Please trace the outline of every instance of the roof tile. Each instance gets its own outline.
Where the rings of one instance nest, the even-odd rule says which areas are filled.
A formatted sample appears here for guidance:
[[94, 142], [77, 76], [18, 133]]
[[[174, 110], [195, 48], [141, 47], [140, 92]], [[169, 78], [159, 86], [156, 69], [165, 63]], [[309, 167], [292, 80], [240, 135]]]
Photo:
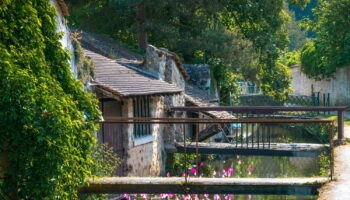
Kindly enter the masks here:
[[125, 97], [137, 96], [148, 95], [159, 95], [174, 94], [183, 92], [182, 90], [174, 85], [161, 80], [158, 80], [144, 75], [127, 67], [120, 64], [116, 61], [96, 53], [84, 49], [84, 54], [90, 58], [93, 62], [95, 67], [95, 71], [96, 77], [94, 86], [99, 87], [112, 93], [118, 96]]

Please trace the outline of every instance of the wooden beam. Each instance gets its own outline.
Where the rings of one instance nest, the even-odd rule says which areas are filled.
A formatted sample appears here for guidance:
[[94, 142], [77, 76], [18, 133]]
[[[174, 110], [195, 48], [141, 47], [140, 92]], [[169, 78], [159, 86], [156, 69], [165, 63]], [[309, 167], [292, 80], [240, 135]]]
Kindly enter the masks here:
[[[246, 155], [269, 156], [277, 156], [300, 157], [315, 157], [322, 151], [326, 150], [330, 146], [326, 144], [315, 144], [299, 143], [295, 144], [289, 143], [271, 143], [269, 148], [267, 148], [268, 144], [265, 144], [265, 150], [261, 142], [258, 148], [257, 144], [253, 144], [249, 143], [247, 148], [246, 144], [242, 145], [238, 144], [224, 143], [198, 143], [198, 152], [201, 154], [219, 154], [242, 155]], [[185, 153], [184, 143], [176, 143], [174, 148], [167, 147], [166, 151], [170, 153]], [[195, 143], [186, 142], [186, 153], [196, 153], [196, 147]]]
[[229, 124], [211, 124], [208, 126], [203, 130], [199, 133], [199, 137], [198, 141], [200, 142], [205, 140], [222, 131], [223, 131], [229, 127]]
[[109, 117], [109, 120], [101, 121], [96, 122], [101, 124], [106, 123], [116, 123], [135, 124], [140, 123], [147, 124], [145, 123], [158, 124], [204, 124], [215, 123], [219, 124], [240, 123], [273, 123], [271, 124], [280, 123], [332, 123], [334, 120], [311, 119], [283, 119], [261, 118], [249, 118], [227, 119], [204, 118], [161, 118], [141, 117]]
[[235, 113], [272, 113], [282, 111], [344, 111], [349, 107], [345, 106], [218, 106], [202, 107], [190, 106], [186, 106], [184, 107], [171, 107], [170, 110], [175, 111], [190, 111], [194, 112], [213, 111], [231, 111]]
[[121, 194], [126, 193], [145, 193], [152, 194], [171, 193], [184, 194], [188, 193], [193, 194], [226, 194], [230, 193], [239, 194], [265, 194], [288, 195], [312, 195], [317, 194], [317, 189], [330, 180], [326, 177], [306, 178], [192, 178], [191, 176], [186, 183], [184, 177], [107, 177], [94, 180], [89, 180], [87, 185], [79, 189], [79, 193], [89, 193], [100, 194], [104, 193], [108, 194], [117, 193]]

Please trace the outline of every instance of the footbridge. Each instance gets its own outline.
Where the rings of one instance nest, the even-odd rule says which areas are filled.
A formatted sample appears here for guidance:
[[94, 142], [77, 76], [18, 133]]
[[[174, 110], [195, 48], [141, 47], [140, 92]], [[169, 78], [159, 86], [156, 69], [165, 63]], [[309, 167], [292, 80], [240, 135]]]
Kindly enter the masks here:
[[262, 194], [307, 195], [316, 194], [318, 188], [333, 178], [334, 164], [334, 148], [335, 130], [334, 121], [330, 120], [314, 119], [299, 119], [258, 117], [262, 113], [290, 112], [329, 111], [338, 111], [338, 140], [343, 140], [343, 118], [346, 107], [174, 107], [170, 109], [175, 112], [227, 111], [234, 113], [249, 113], [250, 117], [230, 119], [186, 118], [152, 118], [140, 117], [136, 118], [122, 117], [114, 117], [106, 121], [98, 122], [102, 124], [114, 123], [127, 124], [220, 124], [226, 125], [249, 124], [315, 124], [322, 125], [327, 133], [329, 140], [321, 144], [291, 142], [283, 143], [275, 143], [268, 139], [270, 133], [257, 131], [252, 134], [234, 132], [230, 134], [233, 139], [231, 143], [199, 142], [199, 131], [197, 130], [192, 142], [187, 141], [185, 133], [183, 140], [170, 145], [166, 145], [166, 151], [174, 153], [195, 153], [197, 156], [196, 166], [199, 166], [198, 154], [217, 154], [250, 155], [288, 156], [299, 157], [312, 157], [321, 151], [327, 151], [329, 154], [329, 176], [325, 177], [291, 178], [214, 178], [184, 177], [108, 177], [88, 180], [86, 185], [78, 190], [82, 193], [141, 193], [158, 194], [163, 193], [196, 194], [226, 194], [230, 193], [241, 194]]

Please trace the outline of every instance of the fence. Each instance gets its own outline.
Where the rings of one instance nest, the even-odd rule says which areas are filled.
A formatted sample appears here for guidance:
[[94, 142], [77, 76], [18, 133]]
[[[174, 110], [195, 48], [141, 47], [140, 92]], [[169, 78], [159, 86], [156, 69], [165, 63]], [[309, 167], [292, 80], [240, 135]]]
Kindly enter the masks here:
[[[273, 98], [269, 96], [261, 94], [247, 94], [238, 96], [238, 101], [239, 101], [238, 105], [243, 106], [320, 106], [320, 94], [316, 92], [313, 96], [299, 95], [289, 95], [287, 99], [283, 101], [279, 101], [273, 100]], [[329, 101], [327, 101], [327, 98], [329, 100], [329, 95], [326, 99], [324, 94], [324, 96], [325, 100], [321, 102], [325, 102], [327, 103], [323, 105], [325, 106], [329, 106], [330, 105]]]

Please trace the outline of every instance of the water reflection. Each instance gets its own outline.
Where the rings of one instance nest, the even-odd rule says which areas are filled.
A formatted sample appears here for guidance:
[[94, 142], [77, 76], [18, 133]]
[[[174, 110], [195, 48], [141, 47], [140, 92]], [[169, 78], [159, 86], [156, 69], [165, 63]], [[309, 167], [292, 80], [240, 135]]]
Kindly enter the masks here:
[[261, 156], [239, 156], [225, 155], [216, 155], [214, 159], [207, 161], [212, 167], [215, 171], [219, 171], [223, 169], [231, 168], [234, 169], [238, 167], [247, 168], [247, 165], [255, 167], [253, 168], [251, 176], [254, 177], [268, 178], [285, 177], [305, 177], [320, 176], [320, 165], [318, 157], [314, 158], [294, 157], [283, 157]]

